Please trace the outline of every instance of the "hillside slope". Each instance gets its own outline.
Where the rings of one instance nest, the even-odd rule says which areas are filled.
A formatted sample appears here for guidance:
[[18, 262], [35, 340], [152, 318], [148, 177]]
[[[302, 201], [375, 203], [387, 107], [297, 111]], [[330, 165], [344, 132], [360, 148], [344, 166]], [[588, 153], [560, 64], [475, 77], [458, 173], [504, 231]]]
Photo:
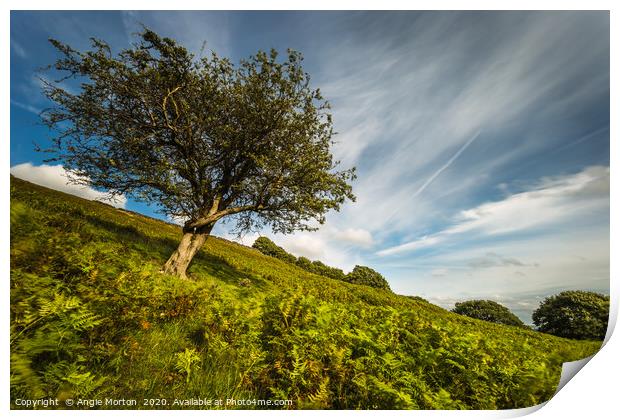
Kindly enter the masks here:
[[[583, 358], [597, 351], [601, 343], [571, 341], [515, 327], [497, 325], [456, 315], [421, 300], [314, 275], [247, 247], [212, 236], [190, 267], [190, 281], [159, 274], [159, 268], [174, 249], [181, 235], [180, 227], [38, 186], [11, 177], [11, 399], [25, 398], [94, 399], [136, 399], [137, 406], [105, 406], [99, 408], [266, 408], [260, 405], [226, 405], [226, 399], [291, 400], [287, 408], [408, 408], [431, 409], [468, 408], [486, 409], [528, 407], [551, 398], [559, 379], [562, 362]], [[181, 406], [174, 401], [197, 399], [216, 401], [210, 406]]]

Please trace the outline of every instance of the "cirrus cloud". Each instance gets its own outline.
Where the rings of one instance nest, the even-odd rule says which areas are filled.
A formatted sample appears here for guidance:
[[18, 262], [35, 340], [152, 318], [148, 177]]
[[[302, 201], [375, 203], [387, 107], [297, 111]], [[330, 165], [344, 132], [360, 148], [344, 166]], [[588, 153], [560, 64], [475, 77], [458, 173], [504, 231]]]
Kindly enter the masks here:
[[399, 245], [378, 251], [376, 255], [385, 256], [414, 251], [447, 242], [465, 233], [472, 235], [487, 236], [524, 232], [560, 224], [566, 224], [573, 220], [583, 220], [600, 211], [604, 212], [609, 209], [609, 167], [592, 166], [576, 174], [544, 178], [528, 190], [510, 195], [503, 200], [485, 203], [475, 207], [461, 211], [454, 219], [455, 223], [445, 229], [433, 234]]

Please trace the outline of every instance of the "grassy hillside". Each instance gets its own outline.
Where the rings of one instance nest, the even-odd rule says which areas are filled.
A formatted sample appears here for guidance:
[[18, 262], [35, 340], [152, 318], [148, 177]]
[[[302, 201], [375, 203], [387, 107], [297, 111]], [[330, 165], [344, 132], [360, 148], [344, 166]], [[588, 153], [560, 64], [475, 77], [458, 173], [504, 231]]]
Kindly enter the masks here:
[[[286, 408], [405, 408], [434, 409], [467, 408], [487, 409], [526, 407], [551, 398], [558, 383], [562, 362], [583, 358], [595, 352], [601, 343], [570, 341], [516, 327], [501, 326], [456, 315], [421, 300], [314, 275], [247, 247], [217, 238], [210, 238], [190, 268], [190, 281], [159, 274], [159, 268], [176, 246], [182, 232], [179, 227], [11, 178], [11, 401], [21, 398], [57, 398], [61, 401], [82, 398], [115, 398], [136, 399], [138, 408], [181, 408], [174, 399], [224, 399], [224, 405], [201, 408], [240, 408], [225, 404], [226, 399], [289, 399], [293, 403]], [[161, 406], [144, 406], [144, 399], [162, 399], [147, 402]]]

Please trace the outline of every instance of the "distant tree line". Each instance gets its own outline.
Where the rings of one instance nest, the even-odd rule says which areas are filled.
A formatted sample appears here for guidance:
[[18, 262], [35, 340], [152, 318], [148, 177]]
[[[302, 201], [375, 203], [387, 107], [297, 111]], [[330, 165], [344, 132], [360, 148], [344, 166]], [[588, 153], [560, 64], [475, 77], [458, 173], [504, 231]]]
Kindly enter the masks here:
[[346, 274], [341, 269], [329, 266], [318, 260], [314, 261], [302, 256], [296, 257], [285, 250], [266, 237], [261, 236], [257, 238], [252, 247], [256, 249], [265, 255], [272, 256], [288, 263], [293, 264], [311, 273], [334, 279], [348, 282], [354, 284], [365, 285], [390, 291], [389, 283], [380, 273], [368, 267], [356, 265], [350, 273]]
[[[609, 315], [609, 296], [587, 291], [566, 291], [553, 296], [546, 298], [532, 314], [533, 323], [537, 331], [571, 339], [592, 340], [603, 340], [606, 333]], [[266, 237], [260, 237], [254, 242], [253, 247], [265, 255], [272, 256], [288, 263], [293, 264], [311, 273], [354, 284], [365, 285], [381, 289], [391, 290], [387, 281], [382, 275], [369, 267], [357, 266], [349, 273], [345, 274], [343, 270], [329, 266], [320, 261], [312, 261], [305, 257], [295, 257]], [[489, 300], [470, 300], [462, 302], [457, 302], [451, 311], [457, 314], [495, 323], [524, 328], [530, 328], [506, 307], [496, 302]]]
[[[556, 295], [546, 298], [532, 314], [532, 318], [537, 331], [571, 339], [594, 340], [603, 340], [606, 334], [609, 315], [609, 296], [587, 291], [565, 291]], [[457, 302], [452, 312], [469, 317], [501, 324], [526, 327], [524, 323], [506, 307], [490, 300], [470, 300], [463, 302]]]

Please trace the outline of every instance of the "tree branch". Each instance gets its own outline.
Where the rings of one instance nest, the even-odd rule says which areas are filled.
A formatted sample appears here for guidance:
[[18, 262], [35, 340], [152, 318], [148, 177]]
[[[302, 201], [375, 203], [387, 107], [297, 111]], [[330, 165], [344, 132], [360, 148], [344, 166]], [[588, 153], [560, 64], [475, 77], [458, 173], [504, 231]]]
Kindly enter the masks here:
[[[162, 107], [167, 127], [176, 132], [177, 128], [172, 126], [168, 117], [167, 112], [167, 101], [169, 97], [181, 88], [181, 86], [178, 86], [171, 91], [169, 90], [162, 103]], [[172, 100], [175, 107], [176, 109], [176, 101], [175, 103], [173, 98]], [[177, 120], [178, 118], [178, 108], [177, 110]]]
[[186, 223], [185, 228], [197, 228], [213, 223], [226, 216], [243, 212], [248, 211], [256, 211], [265, 210], [267, 207], [261, 204], [251, 204], [253, 205], [248, 205], [229, 208], [226, 209], [205, 217], [202, 217], [192, 222]]

